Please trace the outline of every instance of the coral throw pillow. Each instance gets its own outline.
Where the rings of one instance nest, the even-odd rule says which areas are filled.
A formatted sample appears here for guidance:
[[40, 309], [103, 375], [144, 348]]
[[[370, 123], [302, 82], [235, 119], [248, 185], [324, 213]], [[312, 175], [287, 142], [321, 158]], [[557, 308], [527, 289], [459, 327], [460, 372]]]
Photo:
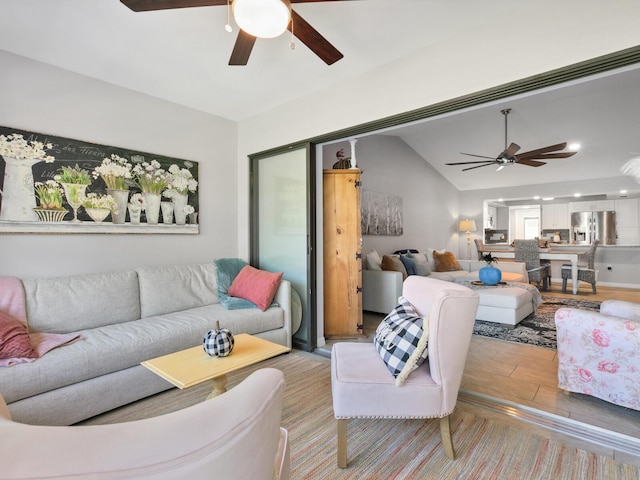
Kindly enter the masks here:
[[0, 359], [23, 358], [37, 358], [38, 356], [32, 347], [26, 325], [8, 314], [0, 311]]
[[238, 273], [230, 287], [228, 293], [231, 296], [242, 298], [253, 303], [264, 312], [270, 306], [282, 278], [283, 272], [279, 272], [273, 273], [257, 269], [249, 265], [247, 265]]
[[436, 272], [444, 272], [457, 271], [462, 270], [462, 268], [457, 261], [457, 260], [452, 252], [446, 251], [444, 253], [440, 253], [434, 250], [433, 254], [435, 262], [435, 267]]

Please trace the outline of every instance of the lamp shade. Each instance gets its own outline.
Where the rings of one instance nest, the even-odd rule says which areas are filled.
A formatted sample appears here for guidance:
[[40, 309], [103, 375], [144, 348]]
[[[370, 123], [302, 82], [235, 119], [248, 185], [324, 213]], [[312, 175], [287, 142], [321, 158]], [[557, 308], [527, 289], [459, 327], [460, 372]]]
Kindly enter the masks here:
[[235, 21], [242, 30], [251, 35], [261, 38], [273, 38], [279, 36], [286, 30], [290, 20], [290, 4], [289, 0], [234, 0], [232, 5]]
[[459, 231], [466, 232], [475, 232], [476, 230], [476, 225], [475, 220], [471, 220], [465, 219], [467, 220], [461, 220], [459, 223]]

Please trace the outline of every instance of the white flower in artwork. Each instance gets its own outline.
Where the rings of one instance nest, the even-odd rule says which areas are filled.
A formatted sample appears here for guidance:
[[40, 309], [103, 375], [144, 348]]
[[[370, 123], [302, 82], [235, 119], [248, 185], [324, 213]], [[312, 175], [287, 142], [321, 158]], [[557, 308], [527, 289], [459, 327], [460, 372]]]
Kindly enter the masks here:
[[185, 214], [189, 215], [195, 212], [195, 211], [194, 207], [190, 205], [186, 205], [183, 210]]
[[54, 148], [51, 143], [46, 144], [38, 141], [28, 141], [24, 139], [23, 135], [14, 133], [7, 135], [0, 135], [0, 156], [23, 159], [39, 159], [43, 160], [47, 163], [52, 163], [55, 159], [53, 156], [47, 155], [46, 150]]

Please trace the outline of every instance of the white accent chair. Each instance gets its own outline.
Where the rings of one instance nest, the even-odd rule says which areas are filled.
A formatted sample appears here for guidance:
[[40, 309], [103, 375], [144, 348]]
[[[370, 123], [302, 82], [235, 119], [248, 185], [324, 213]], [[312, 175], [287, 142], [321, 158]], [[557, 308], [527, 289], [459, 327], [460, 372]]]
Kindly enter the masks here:
[[12, 421], [4, 401], [0, 395], [0, 475], [3, 479], [118, 478], [155, 479], [203, 479], [207, 478], [236, 479], [287, 480], [289, 476], [289, 444], [287, 431], [280, 427], [284, 388], [284, 379], [281, 371], [269, 368], [256, 371], [236, 387], [219, 396], [173, 413], [137, 421], [116, 424], [87, 426], [47, 426], [22, 424]]
[[398, 387], [372, 343], [338, 342], [333, 346], [331, 362], [333, 405], [338, 434], [337, 461], [339, 468], [347, 468], [347, 425], [349, 419], [358, 418], [385, 419], [415, 419], [440, 418], [440, 431], [446, 454], [451, 458], [455, 458], [450, 429], [449, 416], [453, 411], [456, 404], [479, 301], [479, 297], [476, 292], [464, 286], [449, 282], [417, 276], [410, 276], [404, 281], [402, 294], [416, 309], [419, 314], [429, 318], [428, 360], [410, 374], [406, 381]]

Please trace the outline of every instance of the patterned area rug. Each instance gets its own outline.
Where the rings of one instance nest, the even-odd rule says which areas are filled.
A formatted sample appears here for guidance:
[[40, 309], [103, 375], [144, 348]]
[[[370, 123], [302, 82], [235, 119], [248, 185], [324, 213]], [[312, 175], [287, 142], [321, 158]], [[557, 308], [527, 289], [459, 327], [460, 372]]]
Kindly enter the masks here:
[[598, 311], [601, 302], [572, 299], [543, 295], [543, 304], [538, 307], [537, 312], [531, 314], [524, 319], [514, 328], [509, 328], [499, 324], [480, 320], [476, 320], [473, 334], [513, 342], [527, 344], [556, 350], [556, 334], [554, 318], [555, 311], [562, 307], [567, 307]]

